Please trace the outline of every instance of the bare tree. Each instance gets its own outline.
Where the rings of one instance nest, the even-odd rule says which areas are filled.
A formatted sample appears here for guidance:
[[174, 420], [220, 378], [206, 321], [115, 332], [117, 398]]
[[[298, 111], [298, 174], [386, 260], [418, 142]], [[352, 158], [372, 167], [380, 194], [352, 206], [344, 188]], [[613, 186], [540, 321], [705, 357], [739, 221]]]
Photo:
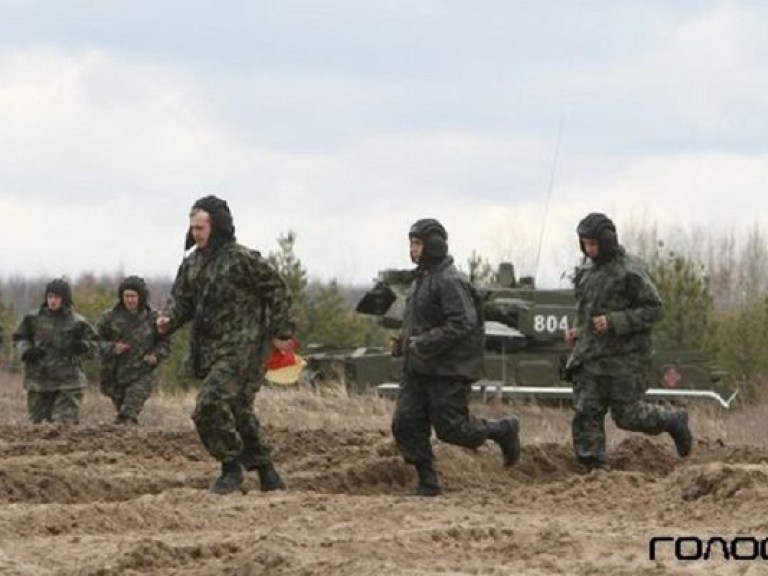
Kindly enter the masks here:
[[739, 259], [739, 283], [744, 302], [749, 303], [765, 292], [768, 285], [768, 269], [766, 262], [768, 255], [766, 248], [764, 236], [761, 231], [759, 224], [755, 223], [748, 231]]

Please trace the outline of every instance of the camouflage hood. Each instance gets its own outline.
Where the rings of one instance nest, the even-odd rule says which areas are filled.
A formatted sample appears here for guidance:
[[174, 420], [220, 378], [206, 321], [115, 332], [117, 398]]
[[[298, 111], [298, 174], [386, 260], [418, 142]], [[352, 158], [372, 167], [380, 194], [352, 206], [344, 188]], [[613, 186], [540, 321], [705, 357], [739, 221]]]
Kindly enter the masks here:
[[123, 302], [123, 293], [127, 290], [132, 290], [138, 293], [139, 299], [139, 309], [149, 309], [149, 292], [143, 278], [136, 276], [128, 276], [119, 284], [117, 292], [118, 300], [116, 307], [124, 307]]
[[47, 308], [47, 294], [54, 294], [62, 297], [62, 306], [68, 309], [73, 307], [73, 301], [72, 292], [69, 283], [62, 278], [58, 278], [49, 282], [46, 286], [42, 306], [42, 308]]

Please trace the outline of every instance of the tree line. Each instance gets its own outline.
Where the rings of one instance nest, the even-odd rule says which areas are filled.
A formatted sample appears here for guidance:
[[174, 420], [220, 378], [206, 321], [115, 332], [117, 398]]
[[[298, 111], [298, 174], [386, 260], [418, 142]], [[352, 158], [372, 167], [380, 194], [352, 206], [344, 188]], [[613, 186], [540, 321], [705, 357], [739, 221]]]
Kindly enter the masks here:
[[666, 317], [656, 332], [658, 346], [703, 351], [728, 373], [731, 380], [740, 390], [743, 399], [754, 400], [766, 394], [765, 383], [768, 378], [768, 238], [757, 223], [745, 230], [715, 233], [705, 228], [680, 228], [669, 233], [667, 239], [662, 239], [656, 226], [641, 225], [627, 228], [625, 244], [649, 263], [665, 305]]
[[[765, 236], [757, 224], [740, 235], [733, 232], [716, 234], [704, 229], [673, 229], [663, 240], [654, 224], [630, 225], [623, 227], [622, 242], [628, 249], [647, 261], [665, 304], [666, 316], [656, 331], [657, 347], [705, 352], [715, 365], [725, 370], [747, 400], [759, 397], [768, 372], [768, 250]], [[277, 237], [277, 248], [266, 256], [286, 280], [293, 296], [298, 339], [304, 352], [320, 347], [343, 348], [387, 345], [387, 333], [372, 318], [354, 313], [354, 305], [367, 287], [344, 286], [333, 280], [324, 282], [310, 279], [309, 273], [296, 253], [296, 234], [290, 231]], [[10, 336], [23, 313], [40, 305], [47, 279], [7, 278], [0, 285], [0, 319], [5, 329], [7, 354], [10, 350]], [[93, 322], [117, 301], [117, 286], [125, 274], [120, 272], [109, 275], [84, 274], [72, 282], [77, 311]], [[189, 334], [184, 329], [175, 335], [173, 354], [162, 368], [161, 379], [168, 390], [189, 387], [184, 368]], [[495, 267], [489, 258], [474, 253], [461, 268], [478, 282], [493, 282]], [[147, 278], [153, 307], [162, 308], [170, 293], [172, 280], [168, 278]], [[563, 270], [571, 270], [575, 262], [563, 263]], [[18, 360], [13, 360], [11, 367], [18, 370]], [[89, 376], [95, 376], [95, 368], [90, 368]]]
[[[326, 348], [354, 348], [360, 346], [386, 346], [388, 333], [377, 324], [373, 318], [354, 313], [354, 304], [362, 294], [363, 289], [343, 286], [335, 280], [324, 282], [310, 279], [308, 271], [295, 253], [296, 234], [290, 231], [277, 238], [277, 249], [267, 254], [266, 258], [284, 277], [293, 297], [296, 334], [300, 344], [299, 353]], [[0, 318], [6, 337], [4, 354], [10, 361], [10, 369], [18, 372], [21, 368], [18, 358], [11, 354], [11, 335], [24, 314], [43, 304], [45, 286], [51, 278], [29, 279], [11, 276], [0, 283]], [[74, 279], [70, 279], [76, 311], [94, 324], [104, 312], [117, 304], [117, 288], [122, 279], [133, 272], [119, 272], [97, 276], [87, 272]], [[174, 334], [172, 354], [160, 369], [160, 384], [168, 391], [188, 389], [192, 384], [186, 369], [189, 337], [188, 326]], [[173, 280], [169, 278], [145, 278], [150, 294], [150, 305], [160, 310], [166, 303], [171, 291]], [[90, 382], [98, 378], [97, 360], [89, 360], [84, 367]]]

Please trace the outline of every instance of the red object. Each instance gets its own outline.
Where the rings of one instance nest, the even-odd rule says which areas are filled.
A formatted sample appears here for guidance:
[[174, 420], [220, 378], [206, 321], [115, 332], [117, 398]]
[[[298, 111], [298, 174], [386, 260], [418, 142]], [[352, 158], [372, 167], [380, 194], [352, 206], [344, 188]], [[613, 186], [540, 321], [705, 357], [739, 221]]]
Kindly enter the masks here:
[[297, 362], [294, 350], [298, 348], [298, 341], [294, 338], [292, 340], [293, 344], [292, 348], [286, 351], [280, 351], [273, 345], [270, 346], [270, 353], [267, 360], [267, 370], [275, 370], [296, 365]]

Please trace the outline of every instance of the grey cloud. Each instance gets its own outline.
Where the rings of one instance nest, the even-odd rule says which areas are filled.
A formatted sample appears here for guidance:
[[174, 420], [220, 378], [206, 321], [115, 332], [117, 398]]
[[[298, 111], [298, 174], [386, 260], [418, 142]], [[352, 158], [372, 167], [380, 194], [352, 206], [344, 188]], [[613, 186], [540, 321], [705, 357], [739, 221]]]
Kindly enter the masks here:
[[[376, 227], [373, 240], [364, 237], [378, 220], [399, 239], [398, 226], [434, 206], [456, 223], [493, 212], [488, 206], [525, 206], [529, 220], [544, 203], [559, 120], [565, 123], [554, 201], [577, 208], [561, 218], [570, 230], [586, 200], [612, 208], [620, 188], [648, 195], [650, 204], [676, 192], [670, 183], [678, 166], [696, 171], [700, 165], [680, 162], [679, 155], [711, 152], [752, 156], [765, 150], [764, 96], [768, 90], [766, 9], [757, 2], [578, 1], [558, 2], [458, 1], [204, 2], [200, 1], [58, 2], [28, 0], [4, 4], [0, 28], [0, 200], [104, 208], [103, 217], [141, 219], [146, 225], [139, 253], [152, 255], [154, 266], [174, 268], [190, 202], [204, 193], [216, 192], [232, 201], [242, 236], [263, 247], [286, 228], [296, 228], [312, 264], [331, 274], [335, 259], [361, 275], [385, 230]], [[360, 245], [328, 255], [322, 239], [340, 247], [352, 221]], [[669, 170], [637, 160], [672, 156]], [[392, 261], [405, 255], [399, 246], [385, 250]], [[456, 249], [469, 250], [475, 238], [458, 239]], [[133, 258], [127, 239], [117, 248]], [[100, 252], [83, 261], [88, 265], [106, 256]], [[740, 187], [751, 202], [751, 183]], [[80, 243], [97, 242], [82, 231]], [[474, 222], [471, 234], [488, 232]], [[22, 75], [16, 85], [9, 69]], [[71, 68], [74, 75], [57, 80]]]

